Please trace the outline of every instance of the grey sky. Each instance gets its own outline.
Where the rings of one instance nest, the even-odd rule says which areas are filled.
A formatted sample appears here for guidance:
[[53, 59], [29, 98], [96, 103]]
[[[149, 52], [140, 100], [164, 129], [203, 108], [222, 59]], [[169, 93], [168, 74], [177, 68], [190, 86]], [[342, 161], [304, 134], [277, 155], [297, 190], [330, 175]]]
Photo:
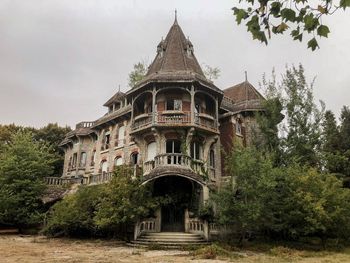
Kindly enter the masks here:
[[96, 119], [106, 112], [102, 104], [114, 94], [120, 84], [122, 91], [126, 90], [128, 72], [132, 69], [133, 64], [143, 59], [151, 62], [155, 55], [156, 47], [163, 35], [165, 37], [174, 20], [174, 9], [178, 8], [178, 20], [185, 34], [189, 36], [194, 46], [196, 56], [200, 63], [204, 63], [221, 68], [221, 77], [214, 83], [222, 89], [244, 81], [244, 70], [248, 70], [249, 81], [257, 87], [264, 71], [269, 75], [274, 66], [278, 75], [284, 71], [286, 63], [304, 64], [309, 81], [316, 75], [315, 90], [315, 98], [325, 100], [327, 107], [338, 114], [342, 105], [350, 105], [350, 20], [349, 11], [341, 11], [324, 21], [332, 29], [329, 38], [320, 40], [321, 49], [315, 52], [306, 49], [306, 41], [300, 44], [287, 37], [275, 37], [267, 47], [253, 40], [244, 27], [236, 25], [231, 9], [236, 0], [211, 1], [207, 0], [181, 0], [175, 1], [147, 0], [103, 0], [30, 0], [24, 1], [0, 0], [0, 124], [13, 123], [40, 127], [50, 122], [57, 122], [61, 125], [67, 124], [72, 126], [79, 121]]

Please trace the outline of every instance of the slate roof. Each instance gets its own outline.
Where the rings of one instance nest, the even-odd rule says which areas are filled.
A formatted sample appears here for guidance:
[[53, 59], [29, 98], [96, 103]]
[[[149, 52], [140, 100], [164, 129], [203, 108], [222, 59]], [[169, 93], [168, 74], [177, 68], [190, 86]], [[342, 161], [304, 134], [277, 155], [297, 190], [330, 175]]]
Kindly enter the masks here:
[[103, 106], [107, 106], [107, 107], [111, 105], [113, 103], [120, 100], [124, 97], [125, 97], [125, 93], [119, 91], [115, 94], [105, 103], [104, 104]]
[[194, 54], [193, 46], [190, 40], [186, 38], [176, 19], [171, 27], [165, 39], [160, 42], [157, 47], [157, 54], [151, 65], [149, 66], [148, 71], [143, 79], [138, 83], [136, 85], [132, 91], [149, 83], [156, 82], [193, 82], [195, 81], [199, 82], [203, 85], [215, 90], [217, 92], [222, 93], [222, 91], [215, 86], [211, 81], [206, 78]]
[[224, 94], [225, 97], [229, 98], [234, 101], [233, 107], [229, 109], [234, 112], [243, 111], [243, 110], [248, 111], [260, 110], [264, 109], [263, 102], [265, 99], [254, 87], [252, 84], [247, 81], [244, 81], [244, 82], [223, 90]]
[[176, 19], [165, 39], [160, 42], [157, 48], [158, 52], [146, 75], [146, 77], [156, 73], [165, 72], [176, 72], [187, 71], [196, 73], [200, 75], [205, 78], [205, 76], [193, 52], [193, 46], [191, 42], [185, 36], [180, 26], [178, 24]]

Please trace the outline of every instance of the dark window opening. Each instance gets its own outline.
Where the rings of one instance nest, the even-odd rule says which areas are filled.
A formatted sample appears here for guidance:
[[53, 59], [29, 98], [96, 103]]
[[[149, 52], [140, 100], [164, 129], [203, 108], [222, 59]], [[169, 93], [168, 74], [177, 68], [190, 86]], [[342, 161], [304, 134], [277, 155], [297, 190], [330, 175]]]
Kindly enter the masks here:
[[131, 164], [133, 165], [137, 165], [138, 163], [138, 153], [134, 153], [132, 154], [131, 155]]
[[182, 101], [178, 99], [168, 99], [166, 103], [166, 110], [174, 110], [178, 111], [182, 110]]

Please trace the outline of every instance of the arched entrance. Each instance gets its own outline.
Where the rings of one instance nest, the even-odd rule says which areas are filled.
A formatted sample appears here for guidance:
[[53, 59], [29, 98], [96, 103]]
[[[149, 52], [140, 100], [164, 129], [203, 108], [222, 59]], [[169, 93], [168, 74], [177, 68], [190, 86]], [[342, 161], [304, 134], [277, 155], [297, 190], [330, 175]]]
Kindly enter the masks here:
[[186, 210], [194, 212], [198, 210], [199, 205], [201, 197], [201, 186], [197, 183], [184, 177], [176, 176], [165, 176], [155, 179], [153, 182], [153, 195], [156, 197], [165, 197], [166, 202], [161, 208], [161, 219], [160, 221], [161, 225], [160, 230], [163, 232], [185, 232], [185, 212]]

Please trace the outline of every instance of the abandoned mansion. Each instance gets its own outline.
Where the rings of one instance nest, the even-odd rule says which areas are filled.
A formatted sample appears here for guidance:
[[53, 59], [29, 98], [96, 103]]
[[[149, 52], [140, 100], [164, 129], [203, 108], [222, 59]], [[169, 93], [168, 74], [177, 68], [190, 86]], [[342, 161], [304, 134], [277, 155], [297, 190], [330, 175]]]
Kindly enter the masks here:
[[65, 152], [63, 176], [46, 178], [48, 184], [63, 184], [70, 182], [89, 185], [107, 182], [112, 178], [115, 167], [124, 164], [134, 167], [134, 176], [139, 176], [143, 184], [151, 184], [154, 195], [168, 195], [177, 194], [182, 197], [176, 199], [170, 204], [163, 207], [151, 218], [141, 219], [135, 228], [135, 240], [145, 232], [184, 232], [201, 234], [206, 240], [210, 239], [210, 231], [215, 232], [215, 228], [196, 218], [193, 208], [206, 203], [212, 190], [216, 189], [227, 180], [224, 167], [224, 153], [230, 151], [236, 141], [246, 145], [251, 143], [253, 131], [256, 125], [255, 112], [263, 110], [263, 96], [246, 80], [239, 84], [223, 90], [206, 78], [194, 54], [193, 46], [175, 19], [165, 39], [161, 40], [157, 47], [157, 53], [146, 74], [136, 85], [126, 92], [116, 92], [104, 105], [108, 113], [94, 121], [84, 121], [77, 124], [75, 129], [67, 134], [61, 145]]

